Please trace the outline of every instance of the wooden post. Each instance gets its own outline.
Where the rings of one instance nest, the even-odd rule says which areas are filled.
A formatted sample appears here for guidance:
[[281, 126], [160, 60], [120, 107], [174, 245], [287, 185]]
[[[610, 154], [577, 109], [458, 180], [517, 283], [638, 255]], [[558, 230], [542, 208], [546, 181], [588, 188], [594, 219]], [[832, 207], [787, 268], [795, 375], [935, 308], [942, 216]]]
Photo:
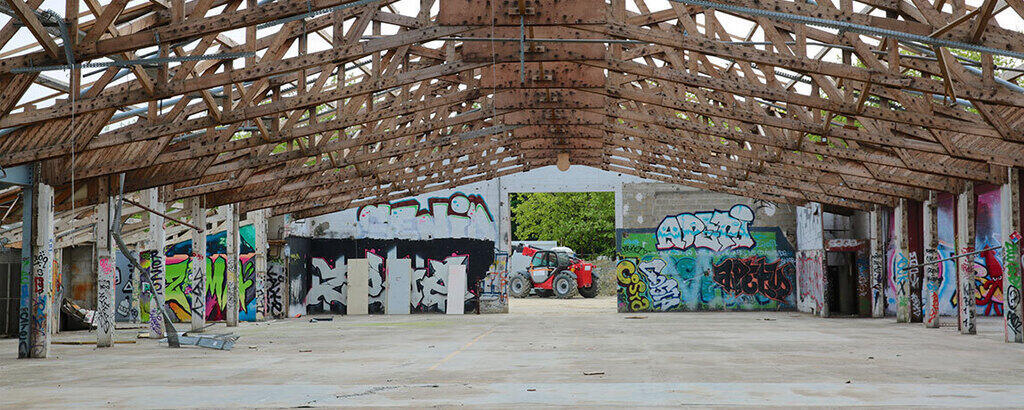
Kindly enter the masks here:
[[[924, 275], [924, 314], [923, 323], [926, 328], [938, 328], [940, 323], [939, 308], [939, 293], [942, 281], [939, 272], [939, 263], [933, 263], [923, 267]], [[936, 192], [930, 190], [928, 199], [923, 206], [923, 227], [924, 259], [925, 263], [937, 261], [939, 259], [938, 246], [937, 216], [938, 206], [937, 202], [938, 196]]]
[[883, 234], [884, 231], [882, 226], [881, 209], [877, 204], [870, 213], [870, 259], [871, 293], [872, 317], [877, 318], [881, 318], [885, 316], [885, 301], [884, 290], [886, 285], [884, 269]]
[[201, 332], [206, 323], [206, 225], [206, 211], [201, 204], [201, 198], [189, 198], [191, 209], [192, 223], [204, 231], [191, 230], [192, 248], [190, 263], [190, 282], [191, 288], [189, 293], [192, 297], [190, 301], [192, 332]]
[[[53, 187], [39, 182], [39, 167], [36, 167], [36, 176], [33, 180], [33, 225], [31, 246], [33, 254], [32, 261], [31, 326], [31, 343], [30, 356], [36, 358], [46, 358], [49, 352], [51, 328], [50, 323], [52, 313], [52, 305], [49, 298], [52, 288], [54, 253], [53, 194]], [[113, 322], [113, 293], [109, 299], [111, 327]]]
[[[958, 284], [959, 329], [962, 334], [976, 334], [975, 318], [976, 312], [975, 294], [976, 290], [975, 277], [973, 266], [974, 255], [957, 258]], [[975, 247], [975, 211], [976, 199], [974, 193], [973, 183], [967, 182], [963, 192], [958, 195], [957, 208], [957, 254], [961, 254], [973, 252]]]
[[[159, 300], [165, 300], [165, 244], [166, 240], [163, 217], [149, 212], [149, 244], [150, 274], [153, 284], [149, 309], [150, 338], [161, 338], [165, 336], [165, 325], [161, 309], [157, 302]], [[146, 191], [145, 197], [147, 201], [146, 205], [157, 212], [165, 212], [166, 208], [163, 203], [159, 200], [157, 188], [152, 188]]]
[[1020, 170], [1009, 167], [1007, 183], [1002, 186], [1001, 193], [1001, 230], [1004, 240], [1003, 258], [1004, 264], [1003, 286], [1005, 331], [1005, 342], [1018, 343], [1024, 342], [1024, 326], [1022, 322], [1023, 310], [1022, 312], [1021, 293], [1022, 284], [1021, 277], [1021, 267], [1022, 263], [1020, 247], [1022, 229], [1020, 211]]
[[894, 277], [895, 281], [897, 297], [897, 323], [909, 323], [911, 315], [910, 302], [910, 288], [909, 271], [908, 267], [910, 266], [908, 236], [908, 205], [907, 200], [901, 198], [894, 213], [895, 237], [897, 249]]
[[254, 245], [255, 291], [255, 303], [256, 307], [255, 318], [256, 321], [264, 321], [267, 316], [267, 306], [266, 289], [268, 269], [268, 247], [267, 230], [268, 228], [267, 217], [268, 210], [263, 209], [247, 213], [247, 219], [251, 220], [254, 230]]
[[95, 318], [97, 341], [97, 347], [111, 347], [113, 343], [115, 298], [114, 291], [116, 268], [109, 230], [112, 218], [111, 214], [110, 187], [108, 180], [104, 178], [99, 183], [99, 203], [96, 209], [95, 242], [95, 253], [97, 264], [97, 296]]
[[226, 210], [225, 255], [226, 260], [225, 275], [226, 294], [225, 319], [227, 326], [233, 327], [238, 325], [239, 315], [239, 299], [238, 284], [239, 268], [238, 270], [240, 252], [239, 251], [239, 217], [238, 208], [236, 204], [225, 205]]

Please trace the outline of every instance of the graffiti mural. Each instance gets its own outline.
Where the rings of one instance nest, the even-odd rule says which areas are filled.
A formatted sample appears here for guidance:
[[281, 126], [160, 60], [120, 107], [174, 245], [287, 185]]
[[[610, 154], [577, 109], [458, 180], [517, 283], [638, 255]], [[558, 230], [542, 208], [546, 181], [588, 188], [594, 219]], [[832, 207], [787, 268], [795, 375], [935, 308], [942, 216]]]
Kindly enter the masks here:
[[[193, 289], [190, 274], [193, 261], [191, 239], [171, 245], [166, 248], [162, 271], [165, 279], [165, 304], [172, 319], [179, 322], [191, 322], [193, 307], [191, 300], [198, 295], [204, 295], [206, 319], [211, 321], [224, 320], [227, 293], [225, 232], [221, 231], [215, 234], [206, 236], [206, 263], [205, 292]], [[254, 229], [252, 225], [244, 225], [239, 230], [241, 240], [240, 248], [238, 288], [239, 298], [239, 320], [248, 321], [256, 321], [256, 307], [255, 270]], [[143, 321], [150, 321], [148, 289], [144, 289], [141, 313]], [[144, 267], [150, 267], [152, 273], [157, 274], [150, 266], [152, 257], [139, 258]]]
[[1020, 234], [1013, 230], [1008, 241], [1004, 242], [1005, 278], [1007, 282], [1006, 291], [1004, 298], [1006, 341], [1020, 341], [1024, 338], [1024, 334], [1021, 334], [1022, 326], [1020, 314], [1021, 296], [1021, 258], [1019, 246]]
[[[705, 246], [694, 236], [692, 244], [683, 238], [687, 233], [680, 229], [677, 242], [676, 231], [666, 230], [664, 221], [656, 230], [634, 229], [617, 231], [619, 253], [621, 258], [616, 268], [619, 311], [776, 310], [794, 309], [796, 305], [794, 250], [779, 228], [748, 227], [746, 223], [719, 230], [724, 234], [713, 238], [729, 238], [728, 241], [716, 242], [719, 246]], [[713, 211], [688, 215], [703, 215], [713, 219]], [[752, 220], [740, 211], [737, 220]], [[670, 220], [686, 214], [665, 218]]]
[[267, 316], [271, 318], [283, 318], [285, 315], [285, 284], [287, 279], [285, 273], [285, 266], [282, 260], [272, 260], [268, 262], [266, 297], [266, 308]]
[[[1003, 261], [1003, 251], [990, 250], [974, 255], [970, 269], [974, 274], [976, 288], [974, 293], [976, 306], [975, 315], [996, 316], [1003, 315], [1004, 296], [1002, 291], [1004, 274]], [[1003, 245], [1000, 217], [1001, 206], [998, 188], [990, 186], [979, 186], [976, 190], [978, 194], [976, 213], [976, 237], [973, 249], [980, 250]], [[954, 222], [955, 211], [953, 197], [941, 196], [938, 211], [939, 257], [943, 259], [956, 254]], [[955, 261], [947, 261], [939, 264], [939, 275], [942, 281], [939, 287], [940, 315], [956, 315], [959, 308], [956, 291], [957, 281], [957, 266]]]
[[116, 270], [115, 281], [115, 320], [118, 322], [134, 322], [138, 320], [140, 312], [133, 305], [132, 300], [135, 296], [132, 274], [134, 268], [130, 263], [125, 255], [116, 250], [115, 263]]
[[818, 313], [823, 309], [825, 301], [824, 288], [824, 274], [825, 250], [808, 250], [806, 251], [798, 251], [796, 259], [796, 272], [799, 284], [798, 285], [799, 293], [798, 306], [801, 311]]
[[686, 213], [665, 217], [657, 229], [657, 250], [701, 248], [717, 251], [736, 249], [748, 249], [754, 247], [755, 243], [749, 232], [749, 225], [754, 219], [754, 213], [748, 205], [738, 204], [726, 211], [715, 210], [706, 212]]
[[[974, 259], [973, 268], [977, 290], [975, 296], [977, 314], [989, 316], [1002, 316], [1004, 299], [1003, 290], [1003, 272], [1001, 252], [990, 250], [977, 255]], [[976, 218], [976, 234], [975, 249], [980, 250], [998, 246], [1003, 244], [1000, 214], [1001, 210], [1000, 191], [997, 186], [979, 186], [976, 190], [978, 194]]]
[[619, 311], [645, 311], [649, 310], [651, 305], [649, 293], [649, 287], [645, 278], [639, 273], [635, 262], [631, 260], [622, 260], [617, 264], [616, 271], [616, 275], [619, 286]]
[[346, 313], [347, 293], [347, 262], [354, 258], [366, 258], [369, 264], [369, 313], [383, 313], [388, 259], [409, 259], [412, 267], [411, 310], [417, 312], [446, 312], [448, 271], [451, 266], [463, 265], [467, 267], [468, 285], [465, 310], [476, 309], [476, 284], [484, 280], [494, 262], [493, 241], [471, 239], [405, 240], [351, 239], [314, 239], [290, 237], [288, 241], [291, 258], [288, 275], [292, 289], [289, 314]]
[[[955, 254], [955, 200], [953, 195], [947, 194], [940, 194], [938, 204], [937, 216], [938, 222], [936, 227], [938, 236], [938, 243], [937, 250], [939, 259], [946, 259]], [[957, 274], [956, 263], [953, 259], [936, 264], [938, 271], [938, 298], [940, 316], [950, 316], [957, 315]]]
[[357, 232], [355, 236], [365, 238], [395, 238], [394, 232], [419, 233], [420, 239], [447, 238], [487, 237], [493, 238], [496, 234], [495, 220], [485, 200], [479, 195], [456, 192], [447, 197], [430, 197], [423, 203], [416, 199], [406, 199], [383, 204], [366, 205], [359, 208], [356, 214]]
[[763, 257], [752, 257], [743, 259], [735, 258], [726, 259], [715, 265], [713, 280], [728, 292], [740, 294], [759, 295], [778, 301], [784, 302], [793, 290], [793, 285], [790, 280], [791, 274], [785, 270], [789, 265], [780, 265], [779, 261], [767, 263]]

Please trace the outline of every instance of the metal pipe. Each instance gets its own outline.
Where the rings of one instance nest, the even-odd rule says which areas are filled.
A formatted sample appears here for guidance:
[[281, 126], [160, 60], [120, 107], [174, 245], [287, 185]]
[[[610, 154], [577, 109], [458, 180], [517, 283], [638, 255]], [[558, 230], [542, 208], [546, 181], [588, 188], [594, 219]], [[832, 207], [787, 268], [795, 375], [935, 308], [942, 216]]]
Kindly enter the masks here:
[[954, 255], [947, 258], [927, 262], [903, 268], [903, 270], [907, 270], [912, 269], [943, 262], [955, 259], [962, 257], [971, 256], [981, 253], [994, 250], [1002, 249], [1004, 246], [996, 246], [972, 252], [962, 254], [958, 255]]

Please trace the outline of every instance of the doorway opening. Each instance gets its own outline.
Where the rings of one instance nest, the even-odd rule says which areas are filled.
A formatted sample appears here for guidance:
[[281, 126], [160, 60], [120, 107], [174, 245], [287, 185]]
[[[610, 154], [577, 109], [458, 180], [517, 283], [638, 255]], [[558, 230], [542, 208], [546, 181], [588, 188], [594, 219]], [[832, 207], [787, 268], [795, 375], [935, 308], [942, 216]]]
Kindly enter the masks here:
[[532, 192], [509, 194], [511, 253], [508, 259], [510, 310], [514, 312], [571, 311], [577, 308], [590, 309], [598, 305], [611, 311], [616, 307], [615, 252], [615, 192]]

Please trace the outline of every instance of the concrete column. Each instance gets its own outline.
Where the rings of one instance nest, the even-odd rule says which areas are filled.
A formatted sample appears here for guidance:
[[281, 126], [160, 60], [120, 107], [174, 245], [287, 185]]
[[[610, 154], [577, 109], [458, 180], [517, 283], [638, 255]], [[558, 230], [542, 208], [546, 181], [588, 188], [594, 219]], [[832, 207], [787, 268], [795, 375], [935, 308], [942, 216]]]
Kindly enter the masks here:
[[894, 214], [895, 236], [897, 251], [895, 256], [896, 262], [894, 276], [896, 288], [897, 314], [897, 323], [909, 323], [911, 318], [910, 299], [909, 261], [908, 226], [908, 204], [906, 199], [900, 199]]
[[[975, 316], [976, 310], [975, 294], [976, 290], [975, 277], [973, 266], [974, 255], [957, 258], [958, 284], [959, 329], [962, 334], [976, 334]], [[958, 196], [956, 215], [957, 219], [957, 254], [969, 253], [975, 251], [975, 225], [976, 199], [974, 193], [973, 183], [967, 182], [964, 190]]]
[[[939, 293], [942, 280], [939, 273], [939, 264], [935, 263], [923, 267], [924, 275], [924, 293], [923, 297], [924, 313], [923, 323], [926, 328], [938, 328], [940, 320], [939, 313]], [[924, 262], [931, 262], [939, 260], [937, 226], [938, 196], [936, 192], [930, 191], [928, 200], [923, 203], [923, 228]]]
[[[40, 182], [36, 177], [32, 192], [34, 209], [33, 214], [33, 224], [31, 248], [33, 253], [32, 262], [31, 325], [31, 341], [30, 356], [36, 358], [46, 358], [49, 352], [50, 343], [52, 308], [50, 297], [53, 288], [54, 244], [53, 205], [53, 188]], [[113, 322], [113, 293], [109, 299], [111, 326]]]
[[116, 264], [109, 230], [112, 220], [112, 208], [109, 194], [110, 187], [106, 180], [101, 180], [99, 184], [99, 203], [96, 208], [95, 243], [95, 252], [97, 264], [97, 302], [94, 322], [96, 326], [97, 342], [97, 347], [111, 347], [113, 343], [115, 303], [114, 286], [116, 279]]
[[[128, 296], [131, 304], [130, 320], [132, 324], [140, 325], [142, 316], [141, 311], [141, 300], [142, 288], [140, 287], [141, 283], [141, 273], [133, 264], [129, 263], [127, 267], [129, 271], [129, 279], [132, 291], [130, 295]], [[128, 257], [137, 258], [141, 261], [141, 257], [145, 252], [145, 250], [141, 251], [135, 251]]]
[[238, 269], [240, 253], [239, 234], [239, 215], [237, 205], [231, 204], [225, 206], [226, 214], [226, 237], [225, 244], [226, 248], [225, 293], [226, 295], [225, 318], [227, 326], [233, 327], [238, 325], [239, 317], [239, 296], [238, 285], [239, 269]]
[[[149, 217], [149, 230], [148, 249], [150, 261], [150, 275], [153, 285], [149, 307], [150, 338], [161, 338], [165, 336], [165, 325], [161, 310], [163, 307], [158, 304], [157, 300], [166, 300], [165, 291], [165, 253], [166, 237], [163, 217], [150, 212]], [[145, 192], [146, 205], [158, 212], [165, 212], [166, 206], [159, 200], [157, 188], [152, 188]]]
[[255, 289], [256, 321], [264, 321], [267, 316], [267, 305], [266, 290], [268, 266], [268, 244], [267, 233], [268, 225], [267, 218], [268, 210], [264, 209], [258, 211], [248, 212], [247, 217], [252, 223], [254, 230], [254, 245]]
[[506, 251], [511, 252], [511, 239], [512, 237], [511, 224], [510, 193], [499, 189], [499, 208], [500, 219], [499, 224], [501, 227], [502, 234], [500, 238], [501, 244], [498, 248]]
[[191, 210], [191, 223], [203, 231], [191, 230], [192, 250], [190, 262], [190, 303], [192, 332], [201, 332], [206, 323], [206, 248], [206, 210], [202, 205], [201, 198], [191, 198], [188, 200]]
[[1004, 245], [1003, 253], [1004, 257], [1003, 293], [1004, 299], [1005, 342], [1018, 343], [1024, 342], [1024, 326], [1022, 322], [1023, 310], [1022, 312], [1021, 293], [1022, 284], [1021, 277], [1021, 268], [1022, 264], [1020, 246], [1022, 228], [1020, 212], [1020, 170], [1009, 167], [1007, 183], [1002, 186], [1001, 195], [1001, 229]]
[[886, 285], [884, 255], [883, 245], [884, 239], [884, 230], [882, 224], [881, 207], [876, 205], [870, 213], [870, 265], [872, 317], [877, 318], [881, 318], [885, 316], [884, 308], [885, 304], [884, 290]]
[[[32, 292], [36, 288], [32, 285], [33, 281], [32, 259], [34, 255], [32, 245], [34, 243], [33, 239], [35, 207], [34, 208], [36, 187], [30, 184], [22, 187], [22, 237], [19, 310], [19, 335], [18, 358], [31, 358], [32, 337], [31, 328]], [[33, 175], [31, 179], [36, 180], [37, 176]]]

